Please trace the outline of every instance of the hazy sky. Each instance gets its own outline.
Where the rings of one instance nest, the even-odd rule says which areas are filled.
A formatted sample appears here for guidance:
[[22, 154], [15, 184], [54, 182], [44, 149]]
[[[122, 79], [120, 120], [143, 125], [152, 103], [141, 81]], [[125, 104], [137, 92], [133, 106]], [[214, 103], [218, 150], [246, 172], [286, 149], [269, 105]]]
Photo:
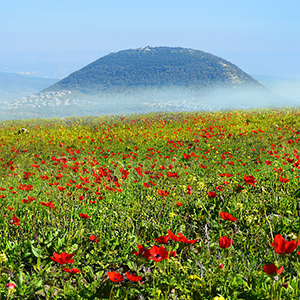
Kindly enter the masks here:
[[268, 75], [300, 78], [300, 0], [204, 0], [153, 0], [149, 1], [133, 0], [106, 0], [50, 0], [12, 0], [0, 2], [0, 71], [21, 72], [51, 77], [62, 77], [108, 53], [130, 48], [144, 47], [148, 45], [157, 46], [177, 46], [197, 49], [220, 56], [230, 61], [252, 75]]

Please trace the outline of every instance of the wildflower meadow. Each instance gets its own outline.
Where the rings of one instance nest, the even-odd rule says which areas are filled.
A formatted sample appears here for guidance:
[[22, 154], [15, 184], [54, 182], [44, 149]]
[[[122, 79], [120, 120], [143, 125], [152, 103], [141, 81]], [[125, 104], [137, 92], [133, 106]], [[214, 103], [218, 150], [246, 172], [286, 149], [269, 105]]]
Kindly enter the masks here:
[[169, 113], [123, 116], [90, 117], [42, 120], [4, 121], [0, 123], [0, 202], [1, 206], [0, 279], [0, 299], [216, 299], [300, 299], [300, 203], [300, 110], [296, 108], [188, 113]]

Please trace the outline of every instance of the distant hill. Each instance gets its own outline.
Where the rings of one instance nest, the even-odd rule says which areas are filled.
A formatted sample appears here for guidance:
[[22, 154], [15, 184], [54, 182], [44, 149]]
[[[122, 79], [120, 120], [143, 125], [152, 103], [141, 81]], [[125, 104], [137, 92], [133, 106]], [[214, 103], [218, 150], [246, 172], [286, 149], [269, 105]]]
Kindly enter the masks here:
[[66, 90], [76, 94], [101, 94], [106, 95], [112, 93], [129, 93], [146, 89], [155, 89], [178, 88], [183, 90], [187, 89], [197, 91], [209, 90], [220, 86], [235, 88], [241, 86], [250, 86], [257, 89], [265, 89], [262, 85], [235, 65], [226, 60], [206, 52], [191, 49], [176, 47], [149, 47], [125, 50], [109, 54], [95, 61], [49, 87], [41, 92], [49, 92]]
[[27, 75], [24, 75], [13, 73], [0, 72], [0, 101], [12, 100], [13, 99], [34, 94], [54, 83], [58, 81], [57, 79], [43, 78], [35, 77]]
[[288, 105], [294, 105], [294, 102], [273, 93], [234, 64], [224, 59], [202, 51], [177, 47], [149, 47], [125, 50], [109, 54], [102, 57], [65, 78], [51, 85], [34, 95], [13, 101], [9, 101], [0, 105], [0, 119], [81, 116], [91, 115], [144, 113], [161, 111], [212, 111], [226, 109], [245, 109], [257, 107], [264, 107]]

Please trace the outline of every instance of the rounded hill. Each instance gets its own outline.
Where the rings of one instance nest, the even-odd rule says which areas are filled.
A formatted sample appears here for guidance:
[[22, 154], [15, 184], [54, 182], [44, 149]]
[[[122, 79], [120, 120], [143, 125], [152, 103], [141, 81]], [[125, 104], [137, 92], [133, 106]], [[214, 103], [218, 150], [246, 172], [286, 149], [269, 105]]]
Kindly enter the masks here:
[[217, 86], [236, 87], [246, 85], [260, 89], [264, 87], [250, 76], [235, 65], [228, 61], [212, 54], [197, 50], [178, 47], [149, 47], [125, 50], [109, 54], [97, 60], [77, 71], [46, 89], [41, 92], [51, 92], [55, 91], [66, 90], [83, 94], [124, 93], [147, 88], [166, 88], [173, 87], [186, 88], [194, 90], [204, 90], [211, 89]]

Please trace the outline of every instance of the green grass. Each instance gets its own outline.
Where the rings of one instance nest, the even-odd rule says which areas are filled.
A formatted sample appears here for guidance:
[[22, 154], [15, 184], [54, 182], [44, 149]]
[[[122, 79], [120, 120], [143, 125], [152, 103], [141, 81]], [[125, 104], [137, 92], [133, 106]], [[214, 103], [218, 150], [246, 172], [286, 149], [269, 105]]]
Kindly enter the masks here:
[[[280, 254], [271, 245], [278, 234], [290, 241], [298, 241], [299, 221], [297, 205], [300, 192], [299, 173], [300, 110], [295, 107], [278, 110], [228, 111], [209, 113], [170, 113], [126, 116], [69, 118], [64, 120], [41, 120], [5, 121], [0, 124], [0, 189], [1, 208], [0, 229], [1, 235], [0, 258], [0, 294], [3, 299], [254, 299], [299, 299], [299, 257], [297, 249], [287, 254]], [[168, 258], [156, 261], [148, 257], [133, 255], [132, 251], [138, 251], [138, 244], [150, 250], [153, 257], [156, 244], [168, 251]], [[60, 264], [50, 259], [55, 253], [74, 253], [72, 264]], [[187, 240], [170, 239], [166, 245], [153, 240], [168, 235], [168, 230], [177, 236], [181, 233]], [[265, 274], [263, 267], [273, 263], [284, 271], [277, 276]], [[234, 243], [225, 249], [220, 248], [219, 237], [230, 237]], [[238, 219], [234, 222], [222, 219], [219, 212], [226, 212]], [[109, 279], [108, 272], [120, 273], [121, 282], [114, 282]], [[126, 272], [143, 277], [136, 283], [127, 279]], [[62, 269], [78, 268], [82, 273], [70, 274]], [[14, 290], [5, 287], [10, 281], [15, 284]], [[246, 180], [250, 176], [254, 177], [254, 184]], [[27, 133], [17, 133], [22, 128], [27, 128]], [[170, 257], [171, 251], [177, 252], [175, 257]], [[82, 218], [78, 213], [88, 215]]]

